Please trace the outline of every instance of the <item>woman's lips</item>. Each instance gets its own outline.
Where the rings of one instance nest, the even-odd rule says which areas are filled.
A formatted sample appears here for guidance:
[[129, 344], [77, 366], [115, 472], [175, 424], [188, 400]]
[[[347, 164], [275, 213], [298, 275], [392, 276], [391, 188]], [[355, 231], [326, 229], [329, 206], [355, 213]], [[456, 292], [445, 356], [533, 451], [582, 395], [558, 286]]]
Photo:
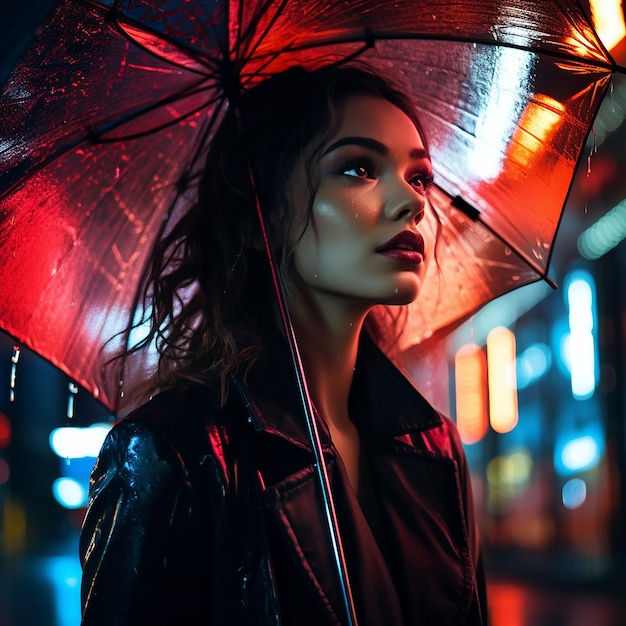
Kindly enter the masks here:
[[375, 250], [376, 252], [390, 258], [403, 262], [416, 265], [422, 263], [424, 259], [424, 241], [422, 236], [418, 233], [411, 231], [403, 231]]

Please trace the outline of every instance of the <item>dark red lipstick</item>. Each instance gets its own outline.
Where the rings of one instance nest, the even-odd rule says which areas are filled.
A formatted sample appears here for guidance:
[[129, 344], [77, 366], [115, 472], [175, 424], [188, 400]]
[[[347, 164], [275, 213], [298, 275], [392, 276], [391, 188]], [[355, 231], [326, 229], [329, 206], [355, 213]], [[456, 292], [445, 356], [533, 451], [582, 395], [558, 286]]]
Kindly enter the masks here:
[[420, 234], [412, 231], [403, 231], [375, 250], [376, 252], [383, 255], [406, 263], [415, 264], [420, 264], [424, 259], [424, 239]]

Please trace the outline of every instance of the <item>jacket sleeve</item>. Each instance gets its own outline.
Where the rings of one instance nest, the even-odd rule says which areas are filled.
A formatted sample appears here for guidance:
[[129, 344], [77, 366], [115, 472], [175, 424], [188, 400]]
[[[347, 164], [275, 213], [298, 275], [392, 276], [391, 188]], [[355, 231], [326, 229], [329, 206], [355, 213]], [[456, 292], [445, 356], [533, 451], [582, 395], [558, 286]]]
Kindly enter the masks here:
[[205, 619], [211, 614], [208, 590], [212, 588], [212, 516], [203, 513], [194, 494], [189, 473], [180, 455], [166, 438], [143, 423], [128, 421], [115, 426], [106, 439], [91, 477], [89, 503], [80, 538], [80, 553], [83, 575], [81, 594], [83, 609], [82, 626], [161, 624], [194, 624], [202, 613]]

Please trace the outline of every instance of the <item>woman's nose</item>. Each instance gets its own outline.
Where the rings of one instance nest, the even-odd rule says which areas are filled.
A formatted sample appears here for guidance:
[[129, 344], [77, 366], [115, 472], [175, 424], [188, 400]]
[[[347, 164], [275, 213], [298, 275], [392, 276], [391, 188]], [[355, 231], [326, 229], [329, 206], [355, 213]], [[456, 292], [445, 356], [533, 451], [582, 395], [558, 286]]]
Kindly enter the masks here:
[[399, 221], [404, 220], [418, 223], [423, 220], [426, 202], [426, 196], [418, 192], [410, 185], [403, 181], [395, 186], [393, 193], [387, 202], [386, 209], [387, 217], [394, 221]]

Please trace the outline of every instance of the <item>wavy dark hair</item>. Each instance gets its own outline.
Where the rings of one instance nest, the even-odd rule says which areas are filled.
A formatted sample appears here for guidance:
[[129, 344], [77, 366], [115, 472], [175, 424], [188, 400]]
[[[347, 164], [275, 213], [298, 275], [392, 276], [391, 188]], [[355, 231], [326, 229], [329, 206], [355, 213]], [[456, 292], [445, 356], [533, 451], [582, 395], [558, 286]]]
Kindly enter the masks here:
[[155, 248], [147, 279], [145, 296], [149, 314], [150, 331], [146, 339], [130, 350], [138, 350], [155, 340], [159, 353], [159, 364], [155, 387], [164, 388], [183, 380], [197, 381], [220, 390], [225, 401], [230, 374], [248, 369], [261, 354], [269, 339], [280, 331], [275, 313], [275, 296], [259, 227], [257, 199], [264, 212], [274, 247], [279, 274], [284, 282], [288, 277], [292, 250], [284, 244], [293, 225], [288, 200], [288, 183], [296, 166], [303, 166], [308, 184], [309, 218], [318, 178], [316, 164], [323, 146], [336, 130], [339, 123], [337, 109], [350, 96], [363, 95], [382, 97], [398, 107], [410, 118], [424, 138], [414, 106], [407, 96], [383, 78], [362, 66], [328, 66], [311, 72], [298, 67], [273, 76], [241, 94], [225, 114], [211, 141], [198, 185], [196, 201]]

